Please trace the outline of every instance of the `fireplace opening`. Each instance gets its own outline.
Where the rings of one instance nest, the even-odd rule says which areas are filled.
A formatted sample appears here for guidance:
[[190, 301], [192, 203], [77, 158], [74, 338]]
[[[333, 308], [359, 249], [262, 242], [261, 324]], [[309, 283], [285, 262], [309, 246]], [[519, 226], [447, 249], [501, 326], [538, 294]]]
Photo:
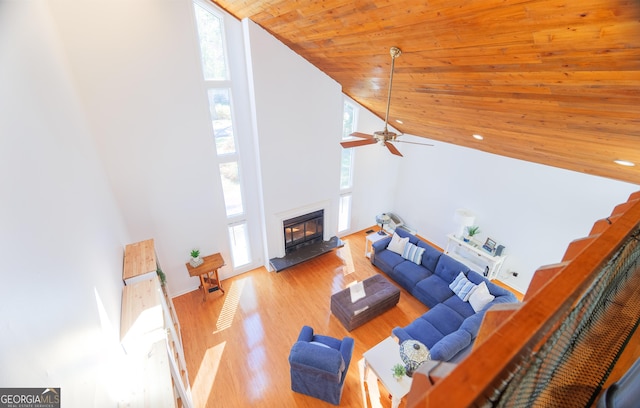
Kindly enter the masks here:
[[305, 246], [323, 241], [324, 210], [319, 210], [314, 212], [289, 219], [283, 221], [285, 248], [285, 253], [289, 254]]

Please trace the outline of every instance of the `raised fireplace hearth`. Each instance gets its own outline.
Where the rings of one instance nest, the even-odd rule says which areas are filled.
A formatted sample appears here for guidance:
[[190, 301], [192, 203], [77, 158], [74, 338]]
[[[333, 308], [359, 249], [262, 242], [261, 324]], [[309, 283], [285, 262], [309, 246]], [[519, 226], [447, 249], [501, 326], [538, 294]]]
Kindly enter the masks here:
[[285, 248], [285, 256], [281, 258], [274, 258], [270, 259], [270, 264], [273, 269], [278, 272], [328, 252], [345, 244], [337, 237], [331, 237], [328, 241], [324, 241], [324, 210], [318, 210], [306, 214], [283, 220], [282, 223]]

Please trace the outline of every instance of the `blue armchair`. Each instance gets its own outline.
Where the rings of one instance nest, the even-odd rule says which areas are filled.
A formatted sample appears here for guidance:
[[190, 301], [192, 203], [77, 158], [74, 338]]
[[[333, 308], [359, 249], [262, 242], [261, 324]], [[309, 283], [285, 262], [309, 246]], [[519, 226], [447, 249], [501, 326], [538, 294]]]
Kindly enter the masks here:
[[328, 336], [314, 335], [312, 327], [304, 326], [299, 335], [297, 342], [293, 345], [289, 357], [291, 380], [291, 387], [293, 391], [317, 398], [335, 405], [339, 405], [354, 346], [354, 339], [346, 336], [342, 341]]

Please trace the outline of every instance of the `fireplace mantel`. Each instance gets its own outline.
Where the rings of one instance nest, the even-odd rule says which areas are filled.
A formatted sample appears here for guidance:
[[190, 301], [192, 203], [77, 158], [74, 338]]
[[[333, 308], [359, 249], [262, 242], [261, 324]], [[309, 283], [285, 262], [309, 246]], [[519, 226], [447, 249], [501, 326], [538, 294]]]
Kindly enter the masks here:
[[327, 200], [293, 208], [274, 214], [269, 228], [274, 230], [269, 234], [271, 241], [271, 248], [275, 250], [269, 257], [283, 257], [286, 255], [285, 242], [283, 232], [283, 227], [284, 221], [290, 219], [320, 210], [324, 210], [324, 216], [323, 241], [329, 241], [332, 234], [333, 228], [330, 228], [329, 223], [332, 218], [331, 202]]

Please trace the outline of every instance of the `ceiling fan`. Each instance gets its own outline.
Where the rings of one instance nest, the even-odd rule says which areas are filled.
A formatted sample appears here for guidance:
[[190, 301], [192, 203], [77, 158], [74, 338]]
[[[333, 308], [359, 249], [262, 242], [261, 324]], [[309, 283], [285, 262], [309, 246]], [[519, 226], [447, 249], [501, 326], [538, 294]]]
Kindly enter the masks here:
[[355, 132], [350, 135], [351, 136], [362, 138], [364, 140], [359, 140], [345, 141], [341, 142], [342, 148], [348, 148], [372, 144], [378, 143], [386, 146], [392, 154], [399, 156], [403, 156], [395, 146], [390, 142], [399, 142], [432, 146], [432, 144], [410, 142], [397, 140], [399, 135], [394, 132], [388, 130], [389, 107], [390, 107], [391, 94], [393, 79], [395, 59], [401, 55], [401, 50], [397, 47], [394, 46], [390, 48], [390, 54], [392, 59], [387, 102], [384, 130], [375, 132], [371, 135], [359, 132]]

